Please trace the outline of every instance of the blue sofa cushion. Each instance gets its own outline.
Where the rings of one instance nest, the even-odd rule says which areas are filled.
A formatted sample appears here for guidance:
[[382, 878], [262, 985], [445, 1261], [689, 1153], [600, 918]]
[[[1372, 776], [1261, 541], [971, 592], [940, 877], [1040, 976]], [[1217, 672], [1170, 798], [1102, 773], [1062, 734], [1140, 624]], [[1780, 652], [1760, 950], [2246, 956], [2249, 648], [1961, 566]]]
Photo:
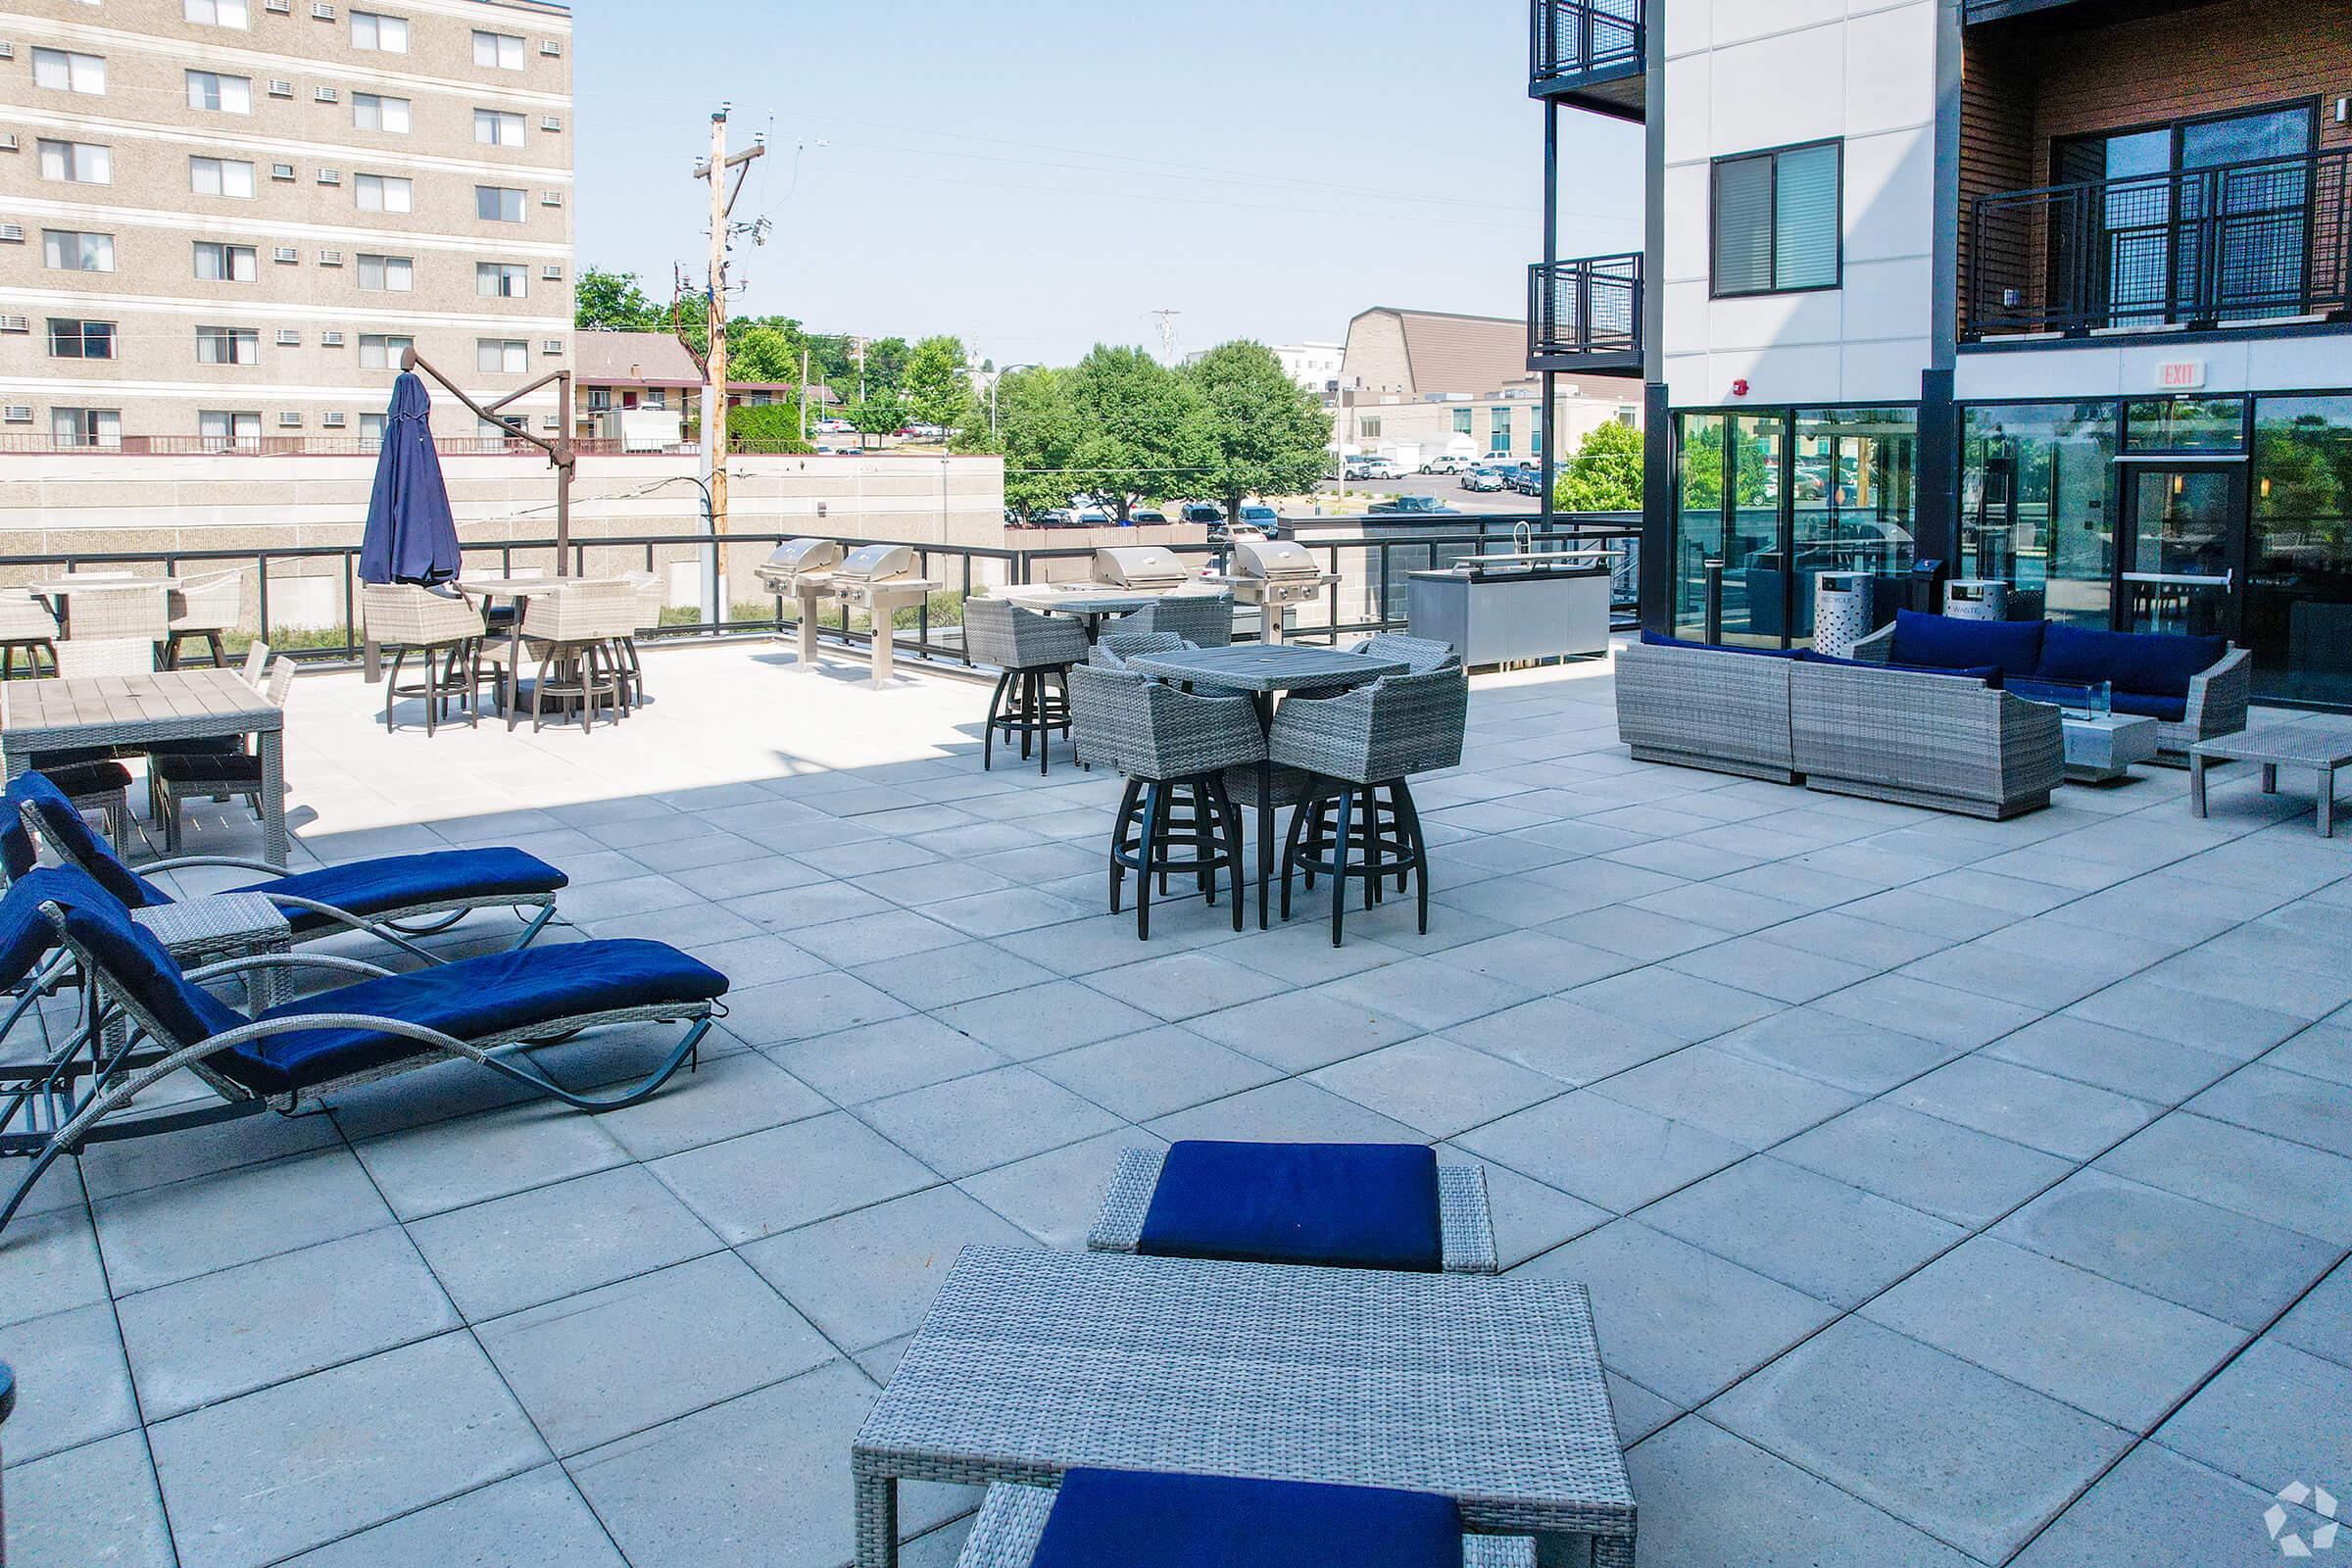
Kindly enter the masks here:
[[5, 796], [5, 808], [22, 816], [22, 808], [29, 803], [40, 822], [42, 831], [63, 857], [87, 871], [102, 887], [128, 907], [150, 907], [172, 903], [170, 896], [129, 869], [98, 834], [90, 829], [70, 798], [43, 774], [30, 770], [11, 782]]
[[2116, 712], [2150, 717], [2173, 723], [2184, 722], [2186, 714], [2186, 697], [2157, 695], [2117, 690], [2111, 693], [2111, 708]]
[[1400, 1270], [1438, 1271], [1443, 1261], [1435, 1154], [1427, 1146], [1250, 1143], [1187, 1140], [1171, 1146], [1144, 1221], [1138, 1250], [1149, 1254]]
[[[554, 894], [567, 885], [567, 875], [535, 857], [512, 848], [498, 847], [475, 850], [435, 852], [342, 863], [252, 885], [243, 891], [296, 895], [367, 917], [398, 909], [426, 909], [475, 898], [536, 898]], [[297, 933], [310, 933], [337, 923], [314, 912], [286, 908], [287, 917]]]
[[1798, 651], [1731, 644], [1712, 644], [1679, 638], [1645, 629], [1641, 634], [1641, 641], [1644, 646], [1738, 654], [1780, 659], [1794, 659]]
[[2008, 674], [2027, 675], [2034, 672], [2042, 653], [2044, 623], [2037, 621], [1986, 621], [1965, 620], [1903, 610], [1896, 612], [1890, 662], [1903, 664], [1957, 669], [1998, 665]]
[[2127, 693], [2185, 699], [2191, 678], [2224, 659], [2228, 645], [2224, 637], [2109, 632], [2060, 623], [2051, 623], [2036, 673], [2042, 679], [2082, 683], [2109, 682], [2118, 698]]
[[1456, 1501], [1432, 1494], [1354, 1486], [1196, 1475], [1083, 1469], [1065, 1472], [1032, 1562], [1032, 1568], [1460, 1568], [1462, 1528]]
[[244, 1016], [189, 980], [159, 940], [133, 920], [126, 905], [92, 877], [73, 869], [57, 873], [70, 880], [52, 885], [46, 897], [60, 907], [70, 939], [88, 953], [110, 986], [118, 988], [160, 1025], [172, 1045], [193, 1044], [245, 1022]]
[[[655, 941], [608, 939], [482, 956], [435, 967], [368, 980], [279, 1004], [259, 1015], [266, 1021], [341, 1011], [396, 1018], [466, 1040], [481, 1039], [589, 1014], [630, 1008], [710, 1002], [727, 991], [726, 977], [683, 953]], [[420, 1041], [367, 1028], [329, 1027], [270, 1036], [212, 1058], [214, 1069], [265, 1095], [280, 1094], [389, 1064], [434, 1050]]]
[[1799, 662], [1837, 666], [1890, 670], [1956, 678], [1967, 678], [1996, 689], [2002, 685], [2005, 677], [2003, 669], [1996, 664], [1973, 668], [1955, 668], [1896, 663], [1880, 663], [1824, 655], [1808, 648], [1799, 653]]

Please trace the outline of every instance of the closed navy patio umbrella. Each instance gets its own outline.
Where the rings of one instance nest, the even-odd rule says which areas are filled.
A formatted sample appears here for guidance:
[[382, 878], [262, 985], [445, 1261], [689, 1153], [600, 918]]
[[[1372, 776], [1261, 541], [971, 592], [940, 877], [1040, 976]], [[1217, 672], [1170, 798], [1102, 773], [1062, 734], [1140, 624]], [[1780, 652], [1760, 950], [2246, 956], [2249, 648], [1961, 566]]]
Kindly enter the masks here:
[[431, 585], [455, 578], [461, 566], [460, 545], [438, 457], [428, 425], [429, 399], [421, 378], [405, 370], [395, 380], [359, 562], [360, 578], [367, 583], [406, 582]]

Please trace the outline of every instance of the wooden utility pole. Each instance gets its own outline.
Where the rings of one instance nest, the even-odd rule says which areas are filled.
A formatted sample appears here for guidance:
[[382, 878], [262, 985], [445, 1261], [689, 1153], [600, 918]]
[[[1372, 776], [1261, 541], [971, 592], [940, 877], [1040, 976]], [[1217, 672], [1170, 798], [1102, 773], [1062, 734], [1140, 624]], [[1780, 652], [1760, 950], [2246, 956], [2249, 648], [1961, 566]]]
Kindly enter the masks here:
[[732, 158], [725, 151], [729, 106], [723, 104], [711, 117], [711, 150], [709, 159], [696, 167], [695, 175], [710, 182], [710, 258], [707, 294], [707, 342], [703, 423], [708, 481], [708, 501], [713, 535], [711, 623], [723, 622], [727, 607], [724, 586], [724, 544], [728, 520], [727, 445], [728, 381], [726, 255], [730, 236], [729, 216], [744, 183], [740, 172], [730, 186], [725, 176], [728, 170], [744, 170], [766, 151], [763, 140]]

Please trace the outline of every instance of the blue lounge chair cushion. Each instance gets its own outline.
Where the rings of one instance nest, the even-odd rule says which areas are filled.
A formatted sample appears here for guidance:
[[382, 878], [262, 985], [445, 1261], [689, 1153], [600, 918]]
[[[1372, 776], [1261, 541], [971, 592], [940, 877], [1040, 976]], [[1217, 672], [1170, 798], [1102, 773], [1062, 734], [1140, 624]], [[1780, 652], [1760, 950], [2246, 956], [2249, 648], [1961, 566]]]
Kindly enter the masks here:
[[1137, 1250], [1159, 1255], [1436, 1272], [1444, 1265], [1435, 1153], [1426, 1146], [1250, 1143], [1187, 1140], [1171, 1146], [1144, 1221]]
[[2180, 723], [2186, 719], [2186, 701], [2184, 697], [2157, 695], [2118, 690], [2111, 693], [2111, 709], [2115, 712], [2155, 718], [2165, 722]]
[[1994, 688], [2001, 687], [2006, 676], [2001, 666], [1994, 664], [1969, 668], [1959, 668], [1887, 662], [1882, 663], [1824, 655], [1810, 648], [1799, 652], [1797, 656], [1802, 662], [1850, 667], [1884, 669], [1903, 672], [1971, 679]]
[[2229, 647], [2224, 637], [2110, 632], [2060, 623], [2051, 623], [2036, 674], [2046, 680], [2088, 684], [2106, 680], [2113, 687], [2119, 710], [2124, 693], [2185, 699], [2191, 678], [2223, 660]]
[[12, 991], [27, 979], [56, 942], [55, 929], [39, 910], [40, 904], [62, 894], [70, 897], [94, 884], [79, 871], [69, 868], [31, 868], [15, 878], [0, 901], [0, 991]]
[[[336, 864], [252, 885], [242, 891], [299, 896], [368, 917], [399, 909], [422, 909], [473, 899], [528, 899], [549, 896], [568, 885], [565, 873], [519, 850], [498, 847], [475, 850], [433, 852]], [[336, 923], [316, 913], [289, 907], [284, 911], [298, 935], [321, 929]]]
[[1951, 669], [1971, 669], [1997, 664], [2008, 674], [2033, 675], [2041, 657], [2044, 639], [2043, 622], [1967, 620], [1901, 610], [1897, 612], [1890, 655], [1892, 662]]
[[174, 1045], [192, 1044], [246, 1022], [243, 1015], [185, 978], [179, 966], [159, 940], [132, 919], [128, 906], [96, 879], [76, 869], [66, 868], [54, 873], [63, 880], [52, 884], [46, 896], [63, 913], [68, 937], [86, 952], [114, 989], [155, 1020]]
[[[413, 972], [372, 979], [273, 1006], [259, 1016], [270, 1020], [324, 1013], [359, 1013], [401, 1019], [470, 1042], [617, 1009], [708, 1003], [726, 993], [726, 977], [683, 953], [660, 943], [635, 939], [612, 939], [488, 955]], [[267, 1037], [210, 1057], [209, 1066], [263, 1095], [278, 1095], [381, 1067], [435, 1049], [412, 1038], [365, 1028], [327, 1027]]]
[[1462, 1528], [1456, 1501], [1432, 1494], [1354, 1486], [1227, 1477], [1073, 1468], [1064, 1474], [1033, 1559], [1031, 1568], [1460, 1568]]
[[1732, 644], [1713, 644], [1678, 638], [1644, 629], [1641, 635], [1641, 642], [1645, 646], [1739, 654], [1781, 659], [1794, 659], [1798, 651]]
[[89, 828], [75, 806], [48, 777], [31, 770], [11, 781], [4, 800], [9, 810], [21, 812], [21, 807], [29, 804], [40, 821], [42, 831], [65, 858], [88, 872], [102, 887], [128, 907], [150, 907], [172, 903], [170, 896], [128, 868], [99, 835]]

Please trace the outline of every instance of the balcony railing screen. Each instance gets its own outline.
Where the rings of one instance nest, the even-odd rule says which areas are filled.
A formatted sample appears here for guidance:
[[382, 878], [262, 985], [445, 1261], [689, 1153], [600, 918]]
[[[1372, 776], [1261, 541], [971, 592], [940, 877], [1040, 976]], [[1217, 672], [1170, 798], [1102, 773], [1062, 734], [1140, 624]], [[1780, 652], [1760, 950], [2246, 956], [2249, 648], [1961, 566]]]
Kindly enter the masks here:
[[1535, 0], [1534, 72], [1539, 80], [1620, 73], [1642, 66], [1642, 0]]
[[1641, 312], [1641, 257], [1636, 253], [1537, 264], [1530, 269], [1530, 357], [1552, 355], [1629, 355], [1639, 352]]
[[2352, 305], [2352, 149], [2327, 151], [1979, 197], [1971, 220], [1970, 328], [1978, 334], [2204, 324], [2343, 313]]

